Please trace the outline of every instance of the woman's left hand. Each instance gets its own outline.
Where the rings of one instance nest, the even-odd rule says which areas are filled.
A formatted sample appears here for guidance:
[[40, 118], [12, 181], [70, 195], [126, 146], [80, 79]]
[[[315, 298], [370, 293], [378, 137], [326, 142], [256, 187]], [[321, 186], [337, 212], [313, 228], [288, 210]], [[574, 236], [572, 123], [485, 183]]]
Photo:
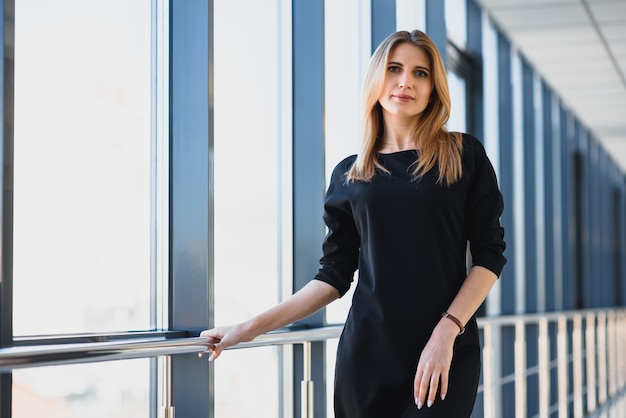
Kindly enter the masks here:
[[451, 321], [447, 320], [443, 320], [438, 323], [420, 356], [414, 381], [414, 395], [416, 404], [419, 410], [425, 405], [430, 408], [435, 401], [438, 389], [443, 402], [447, 393], [449, 372], [452, 360], [454, 342], [459, 330], [457, 326]]

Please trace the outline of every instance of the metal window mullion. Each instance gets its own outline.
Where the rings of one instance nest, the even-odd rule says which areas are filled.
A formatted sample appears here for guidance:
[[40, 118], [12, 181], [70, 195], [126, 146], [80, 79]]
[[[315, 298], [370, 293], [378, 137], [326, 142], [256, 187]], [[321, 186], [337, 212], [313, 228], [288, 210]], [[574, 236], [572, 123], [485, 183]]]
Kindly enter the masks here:
[[[319, 269], [319, 258], [325, 231], [323, 220], [323, 204], [325, 187], [324, 134], [324, 0], [313, 0], [311, 1], [293, 1], [292, 6], [292, 74], [293, 180], [293, 290], [297, 291], [312, 279]], [[313, 342], [310, 347], [312, 379], [319, 389], [314, 392], [314, 409], [319, 416], [326, 411], [325, 342]], [[297, 416], [301, 411], [301, 392], [294, 389], [300, 387], [304, 365], [304, 354], [302, 346], [294, 346], [294, 369], [293, 384], [294, 408], [293, 415]], [[322, 326], [325, 322], [325, 311], [321, 310], [298, 323], [309, 326]]]
[[[192, 334], [213, 325], [213, 111], [213, 0], [191, 0], [179, 1], [169, 0], [170, 92], [169, 133], [170, 137], [169, 172], [170, 190], [169, 223], [169, 328], [186, 330]], [[172, 401], [178, 415], [184, 417], [213, 416], [214, 391], [213, 378], [214, 368], [194, 354], [180, 354], [172, 357]]]
[[[2, 83], [0, 87], [2, 92], [2, 142], [1, 146], [2, 158], [2, 180], [1, 225], [2, 231], [0, 245], [1, 250], [0, 293], [0, 348], [13, 346], [13, 330], [12, 325], [13, 305], [13, 178], [14, 156], [13, 152], [14, 138], [14, 63], [15, 41], [15, 0], [1, 0], [3, 14], [0, 32], [2, 39], [2, 61], [0, 68], [2, 75]], [[12, 408], [12, 373], [2, 373], [0, 377], [0, 417], [10, 417]]]

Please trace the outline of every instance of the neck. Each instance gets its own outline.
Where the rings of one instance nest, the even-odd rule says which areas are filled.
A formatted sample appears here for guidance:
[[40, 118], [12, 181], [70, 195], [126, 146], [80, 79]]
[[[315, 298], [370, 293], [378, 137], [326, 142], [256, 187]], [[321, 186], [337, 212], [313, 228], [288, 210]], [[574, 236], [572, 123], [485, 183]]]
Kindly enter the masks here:
[[380, 143], [379, 147], [378, 152], [383, 153], [390, 153], [402, 151], [413, 150], [417, 150], [418, 148], [415, 140], [410, 140], [392, 141], [384, 139]]

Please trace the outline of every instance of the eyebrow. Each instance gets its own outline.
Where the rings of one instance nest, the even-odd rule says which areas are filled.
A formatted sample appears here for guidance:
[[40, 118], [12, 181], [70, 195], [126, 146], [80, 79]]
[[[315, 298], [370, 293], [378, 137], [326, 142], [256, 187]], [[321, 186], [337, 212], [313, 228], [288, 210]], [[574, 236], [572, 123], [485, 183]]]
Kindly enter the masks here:
[[[395, 65], [403, 67], [404, 66], [402, 63], [398, 62], [391, 61], [387, 64], [390, 65]], [[418, 69], [420, 69], [428, 71], [430, 71], [430, 68], [422, 66], [416, 66], [413, 68]]]

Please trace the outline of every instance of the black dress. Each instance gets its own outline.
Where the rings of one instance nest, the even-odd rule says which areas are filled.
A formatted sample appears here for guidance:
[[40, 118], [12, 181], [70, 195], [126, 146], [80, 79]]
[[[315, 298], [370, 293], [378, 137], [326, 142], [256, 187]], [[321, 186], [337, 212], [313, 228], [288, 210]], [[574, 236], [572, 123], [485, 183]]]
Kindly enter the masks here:
[[462, 155], [463, 177], [450, 187], [436, 184], [437, 170], [433, 169], [418, 180], [412, 180], [412, 165], [418, 156], [416, 150], [377, 155], [379, 160], [391, 174], [378, 173], [371, 182], [346, 183], [345, 175], [357, 156], [346, 157], [334, 170], [325, 200], [324, 219], [329, 230], [324, 242], [320, 269], [315, 279], [329, 283], [343, 295], [349, 288], [357, 267], [359, 276], [352, 303], [338, 347], [335, 377], [335, 413], [337, 418], [469, 417], [474, 404], [480, 371], [479, 337], [475, 317], [466, 325], [466, 332], [455, 341], [448, 391], [445, 401], [436, 400], [432, 407], [418, 410], [414, 403], [413, 383], [419, 356], [441, 316], [456, 295], [466, 276], [466, 245], [469, 240], [473, 265], [480, 265], [499, 275], [505, 263], [503, 233], [499, 220], [504, 205], [495, 174], [482, 145], [476, 138], [464, 134]]

